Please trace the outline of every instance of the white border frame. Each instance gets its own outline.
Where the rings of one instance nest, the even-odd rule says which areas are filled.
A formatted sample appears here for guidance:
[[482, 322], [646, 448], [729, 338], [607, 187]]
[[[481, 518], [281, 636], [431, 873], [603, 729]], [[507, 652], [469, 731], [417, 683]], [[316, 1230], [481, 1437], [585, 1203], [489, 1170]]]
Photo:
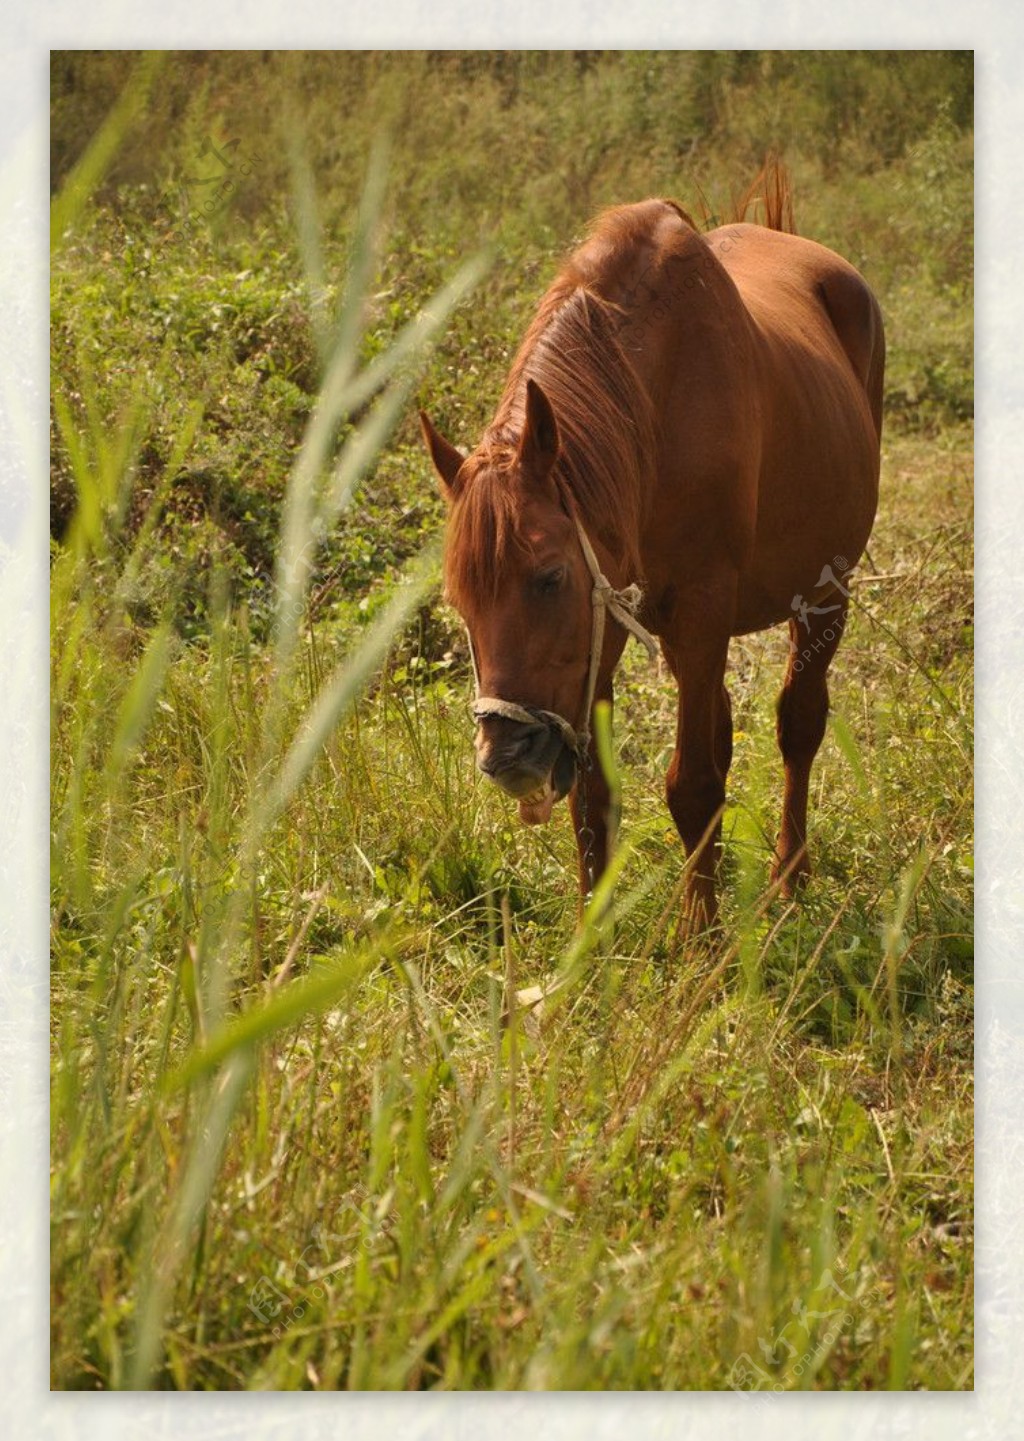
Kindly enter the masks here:
[[[15, 1436], [178, 1436], [184, 1423], [194, 1438], [320, 1438], [372, 1436], [498, 1438], [528, 1428], [532, 1441], [566, 1437], [745, 1437], [755, 1427], [760, 1441], [929, 1436], [964, 1441], [1015, 1434], [1024, 1406], [1024, 1370], [1017, 1362], [1022, 1306], [1024, 1051], [1024, 784], [1015, 724], [1024, 696], [1024, 601], [1016, 587], [1016, 550], [1024, 530], [1024, 490], [1013, 465], [1024, 441], [1024, 319], [1019, 252], [1024, 204], [1019, 138], [1024, 132], [1024, 92], [1019, 85], [1024, 15], [994, 1], [974, 5], [966, 23], [955, 0], [903, 6], [861, 0], [854, 20], [823, 20], [820, 4], [793, 0], [773, 15], [755, 0], [730, 0], [693, 16], [672, 13], [658, 0], [622, 7], [567, 0], [560, 6], [521, 0], [513, 12], [491, 0], [398, 0], [357, 19], [325, 1], [222, 0], [212, 26], [198, 4], [100, 4], [85, 16], [73, 0], [51, 0], [45, 12], [26, 10], [0, 20], [9, 46], [0, 53], [0, 801], [0, 1067], [6, 1103], [0, 1110], [3, 1248], [0, 1263], [0, 1354], [5, 1364], [4, 1430]], [[978, 735], [977, 1388], [973, 1394], [787, 1394], [755, 1408], [737, 1393], [679, 1393], [383, 1395], [89, 1395], [48, 1392], [48, 1135], [47, 814], [48, 810], [47, 485], [48, 51], [63, 48], [555, 48], [575, 44], [624, 48], [975, 48], [977, 82], [978, 465], [976, 486]]]

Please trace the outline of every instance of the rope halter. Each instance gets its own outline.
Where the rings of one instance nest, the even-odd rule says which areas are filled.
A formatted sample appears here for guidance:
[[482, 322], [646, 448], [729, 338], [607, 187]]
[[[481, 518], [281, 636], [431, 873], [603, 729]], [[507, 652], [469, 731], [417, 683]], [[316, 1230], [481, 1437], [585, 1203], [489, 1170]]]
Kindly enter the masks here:
[[478, 722], [491, 715], [534, 727], [540, 725], [556, 729], [581, 766], [585, 763], [591, 737], [590, 720], [603, 646], [606, 615], [609, 614], [644, 645], [651, 660], [657, 654], [657, 641], [636, 617], [644, 595], [635, 582], [617, 591], [602, 572], [596, 555], [578, 516], [573, 514], [583, 555], [593, 579], [592, 600], [592, 622], [589, 671], [581, 720], [577, 728], [557, 713], [480, 694], [480, 681], [475, 652], [470, 638], [470, 651], [473, 668], [476, 697], [471, 708], [474, 719]]

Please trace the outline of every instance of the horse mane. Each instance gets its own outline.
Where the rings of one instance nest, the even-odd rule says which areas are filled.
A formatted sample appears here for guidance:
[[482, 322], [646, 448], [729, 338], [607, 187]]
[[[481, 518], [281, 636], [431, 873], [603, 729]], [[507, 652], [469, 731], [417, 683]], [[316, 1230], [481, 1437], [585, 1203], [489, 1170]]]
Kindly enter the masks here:
[[599, 537], [614, 557], [627, 581], [642, 581], [639, 542], [646, 467], [654, 451], [654, 418], [650, 400], [616, 335], [622, 317], [618, 307], [598, 294], [570, 258], [541, 302], [513, 362], [493, 420], [459, 474], [456, 500], [450, 517], [446, 564], [446, 588], [451, 599], [497, 593], [502, 565], [510, 547], [520, 545], [517, 523], [521, 496], [509, 479], [515, 468], [524, 421], [526, 381], [532, 377], [542, 386], [556, 414], [560, 445], [554, 481], [591, 535]]

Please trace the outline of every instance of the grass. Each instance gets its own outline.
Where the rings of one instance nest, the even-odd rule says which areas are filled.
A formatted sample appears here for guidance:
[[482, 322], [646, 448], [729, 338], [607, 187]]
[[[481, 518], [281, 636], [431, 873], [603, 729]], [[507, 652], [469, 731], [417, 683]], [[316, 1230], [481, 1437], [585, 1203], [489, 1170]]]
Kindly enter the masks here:
[[[577, 924], [568, 820], [530, 832], [472, 770], [465, 644], [432, 588], [440, 513], [411, 430], [413, 385], [457, 439], [485, 417], [514, 339], [568, 231], [540, 185], [517, 222], [464, 151], [452, 165], [450, 213], [419, 231], [373, 165], [361, 201], [313, 154], [322, 211], [345, 216], [344, 243], [321, 238], [302, 158], [219, 223], [160, 249], [160, 220], [138, 176], [56, 211], [54, 370], [51, 1377], [55, 1388], [962, 1389], [972, 1386], [971, 442], [963, 229], [915, 231], [890, 206], [900, 186], [963, 196], [969, 142], [940, 99], [902, 143], [883, 127], [884, 105], [845, 141], [846, 203], [829, 154], [797, 153], [814, 234], [859, 228], [886, 307], [893, 355], [880, 513], [833, 673], [833, 720], [813, 776], [813, 884], [796, 905], [767, 895], [767, 866], [782, 790], [772, 711], [786, 642], [775, 632], [734, 642], [729, 678], [737, 739], [726, 814], [725, 941], [717, 951], [683, 949], [674, 932], [682, 856], [661, 795], [675, 705], [668, 680], [629, 648], [617, 692], [615, 739], [624, 800], [612, 910]], [[786, 97], [794, 77], [728, 68], [688, 73], [679, 102], [727, 174], [745, 144], [729, 114], [740, 99]], [[625, 131], [650, 116], [643, 86], [672, 81], [668, 71], [596, 60], [580, 74]], [[462, 91], [486, 136], [514, 78], [513, 114], [546, 104], [526, 61], [469, 75]], [[485, 200], [497, 259], [444, 288], [468, 252], [451, 234]], [[423, 136], [395, 138], [391, 172], [440, 161]], [[101, 132], [88, 184], [133, 147], [126, 100], [119, 152]], [[851, 80], [887, 91], [889, 64], [856, 61]], [[402, 63], [396, 59], [372, 83], [402, 94]], [[186, 61], [174, 61], [155, 104], [170, 104]], [[602, 150], [585, 183], [599, 196], [610, 160]], [[182, 123], [202, 136], [207, 95]]]

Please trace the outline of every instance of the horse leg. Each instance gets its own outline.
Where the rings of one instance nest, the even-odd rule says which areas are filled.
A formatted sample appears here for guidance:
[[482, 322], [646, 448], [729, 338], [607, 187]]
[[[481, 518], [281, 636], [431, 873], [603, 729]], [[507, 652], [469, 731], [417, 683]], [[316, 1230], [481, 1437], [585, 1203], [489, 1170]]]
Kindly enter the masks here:
[[692, 865], [684, 905], [684, 931], [692, 934], [713, 925], [717, 917], [715, 876], [720, 853], [721, 821], [725, 797], [725, 782], [732, 754], [731, 706], [723, 681], [728, 645], [728, 631], [716, 644], [693, 648], [666, 647], [666, 656], [680, 686], [676, 748], [666, 776], [666, 800]]
[[785, 779], [781, 827], [771, 874], [772, 882], [781, 882], [784, 894], [791, 896], [811, 872], [807, 849], [807, 807], [811, 766], [825, 733], [829, 703], [827, 672], [843, 631], [848, 606], [844, 596], [839, 607], [824, 614], [808, 614], [810, 630], [802, 629], [796, 616], [790, 619], [790, 650], [785, 679], [777, 704], [777, 739], [784, 763]]
[[733, 726], [731, 698], [727, 688], [723, 683], [716, 719], [715, 748], [715, 760], [724, 780], [727, 776], [731, 765], [733, 750]]
[[[610, 814], [610, 791], [599, 760], [594, 739], [593, 707], [589, 719], [590, 737], [586, 761], [568, 798], [577, 842], [580, 892], [583, 902], [589, 896], [606, 868], [609, 856]], [[603, 700], [613, 705], [613, 674], [625, 644], [625, 634], [607, 636], [601, 666], [595, 688], [593, 706]]]
[[[609, 825], [610, 791], [599, 760], [594, 739], [591, 735], [586, 763], [578, 774], [576, 783], [569, 795], [569, 802], [577, 843], [580, 893], [584, 902], [591, 893], [606, 868], [609, 857]], [[604, 694], [596, 698], [613, 702], [610, 681]]]

